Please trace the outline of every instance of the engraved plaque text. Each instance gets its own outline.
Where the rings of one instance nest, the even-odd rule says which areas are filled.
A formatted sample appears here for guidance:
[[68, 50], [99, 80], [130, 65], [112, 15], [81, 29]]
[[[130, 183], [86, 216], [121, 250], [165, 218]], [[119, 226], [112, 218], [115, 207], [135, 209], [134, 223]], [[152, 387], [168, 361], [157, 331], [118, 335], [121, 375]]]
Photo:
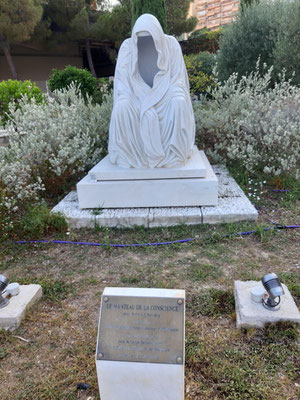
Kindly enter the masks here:
[[183, 364], [184, 337], [184, 300], [176, 298], [142, 297], [115, 296], [102, 296], [99, 333], [97, 353], [97, 359], [106, 360], [174, 364]]

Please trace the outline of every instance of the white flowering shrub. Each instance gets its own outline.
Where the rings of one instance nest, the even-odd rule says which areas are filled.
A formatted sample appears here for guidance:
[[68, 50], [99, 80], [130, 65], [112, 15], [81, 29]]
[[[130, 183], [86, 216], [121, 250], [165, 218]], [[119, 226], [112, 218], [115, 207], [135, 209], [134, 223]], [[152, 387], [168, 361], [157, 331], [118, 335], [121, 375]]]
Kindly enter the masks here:
[[37, 104], [34, 99], [29, 103], [24, 101], [19, 109], [14, 112], [13, 119], [5, 126], [10, 138], [8, 147], [0, 147], [0, 216], [11, 215], [18, 212], [19, 208], [26, 202], [37, 199], [42, 192], [49, 197], [63, 192], [65, 186], [72, 183], [78, 179], [79, 175], [92, 166], [106, 153], [110, 115], [112, 108], [112, 95], [103, 88], [103, 104], [93, 104], [90, 98], [85, 99], [74, 85], [66, 89], [55, 92], [55, 98], [48, 96], [45, 104]]
[[207, 98], [200, 102], [196, 102], [194, 106], [197, 129], [197, 138], [199, 146], [205, 148], [215, 161], [231, 160], [240, 162], [248, 171], [262, 173], [273, 176], [288, 175], [296, 177], [300, 176], [299, 166], [300, 162], [300, 88], [292, 85], [290, 81], [285, 80], [284, 71], [280, 77], [279, 82], [271, 86], [271, 80], [272, 68], [265, 70], [263, 76], [259, 72], [259, 60], [255, 71], [238, 80], [237, 74], [233, 74], [223, 83], [219, 82], [216, 75], [216, 87], [210, 91], [211, 99]]

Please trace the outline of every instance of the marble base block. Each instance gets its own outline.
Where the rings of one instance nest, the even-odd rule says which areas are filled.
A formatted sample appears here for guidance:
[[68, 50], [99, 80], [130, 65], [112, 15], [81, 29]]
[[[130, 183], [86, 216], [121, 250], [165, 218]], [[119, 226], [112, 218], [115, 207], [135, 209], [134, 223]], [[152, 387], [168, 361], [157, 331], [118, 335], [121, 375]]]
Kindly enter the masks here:
[[101, 399], [106, 400], [118, 400], [122, 399], [127, 400], [184, 400], [184, 365], [178, 365], [142, 363], [110, 361], [102, 361], [96, 360], [97, 373], [100, 391]]
[[[161, 168], [151, 172], [157, 174], [157, 178], [153, 179], [149, 179], [149, 170], [135, 169], [128, 169], [127, 174], [127, 179], [113, 180], [103, 180], [99, 181], [94, 178], [98, 176], [99, 170], [99, 164], [85, 177], [77, 184], [77, 190], [80, 209], [97, 208], [124, 208], [147, 207], [168, 207], [205, 206], [217, 205], [218, 199], [218, 180], [203, 151], [199, 151], [195, 149], [194, 160], [195, 164], [199, 163], [199, 171], [203, 171], [203, 164], [205, 168], [206, 176], [201, 178], [193, 177], [181, 177], [179, 172], [176, 178], [161, 178], [158, 174], [165, 174], [167, 169]], [[197, 171], [196, 165], [189, 171]], [[121, 170], [122, 174], [124, 169]]]
[[206, 177], [206, 167], [201, 154], [195, 145], [192, 154], [184, 166], [171, 168], [123, 168], [113, 164], [110, 162], [109, 155], [104, 158], [90, 170], [88, 174], [90, 179], [99, 181], [122, 180], [131, 180], [164, 179], [193, 178]]

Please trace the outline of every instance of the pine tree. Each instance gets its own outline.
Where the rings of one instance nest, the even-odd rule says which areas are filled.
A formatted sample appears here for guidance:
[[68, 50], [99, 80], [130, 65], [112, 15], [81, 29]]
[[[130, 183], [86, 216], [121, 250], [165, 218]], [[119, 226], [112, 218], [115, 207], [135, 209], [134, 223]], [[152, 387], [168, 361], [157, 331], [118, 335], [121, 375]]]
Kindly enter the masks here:
[[120, 0], [120, 4], [114, 6], [112, 10], [110, 11], [107, 10], [99, 15], [98, 19], [94, 27], [95, 35], [103, 40], [108, 40], [114, 43], [115, 48], [119, 48], [121, 44], [126, 38], [130, 37], [131, 29], [131, 13], [130, 0]]
[[95, 33], [95, 24], [101, 12], [99, 9], [104, 1], [100, 0], [48, 0], [44, 8], [43, 22], [50, 21], [51, 37], [51, 41], [55, 43], [66, 42], [66, 40], [73, 41], [83, 40], [85, 43], [89, 67], [92, 74], [96, 77], [95, 69], [93, 63], [90, 45], [90, 40], [98, 36], [96, 31]]
[[10, 53], [10, 47], [13, 42], [24, 42], [29, 40], [37, 24], [40, 20], [42, 15], [42, 5], [41, 7], [42, 0], [15, 0], [11, 1], [7, 0], [1, 0], [0, 5], [0, 45], [2, 48], [11, 71], [13, 79], [17, 79], [17, 72]]
[[93, 27], [97, 19], [99, 13], [95, 7], [95, 1], [91, 0], [85, 0], [85, 3], [83, 7], [80, 12], [76, 14], [70, 23], [69, 30], [69, 37], [76, 40], [84, 40], [86, 49], [88, 62], [90, 70], [93, 76], [97, 78], [92, 57], [90, 45], [90, 40], [95, 37], [95, 33]]
[[148, 13], [154, 15], [159, 21], [165, 33], [167, 27], [166, 20], [166, 16], [165, 1], [163, 0], [132, 0], [131, 3], [131, 9], [132, 19], [131, 24], [132, 22], [132, 27], [139, 16], [145, 13]]

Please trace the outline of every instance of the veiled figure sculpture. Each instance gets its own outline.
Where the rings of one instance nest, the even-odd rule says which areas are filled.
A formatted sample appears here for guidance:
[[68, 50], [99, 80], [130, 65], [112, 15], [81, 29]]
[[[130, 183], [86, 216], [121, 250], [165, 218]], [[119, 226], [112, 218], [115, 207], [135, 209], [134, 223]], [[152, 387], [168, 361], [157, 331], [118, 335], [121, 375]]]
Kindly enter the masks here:
[[189, 91], [189, 82], [180, 46], [175, 38], [164, 33], [159, 22], [153, 15], [144, 14], [137, 19], [133, 29], [131, 37], [123, 42], [119, 52], [114, 81], [114, 105], [111, 118], [109, 134], [109, 155], [112, 163], [122, 167], [145, 168], [177, 167], [185, 164], [192, 152], [195, 136], [195, 127], [194, 116]]

